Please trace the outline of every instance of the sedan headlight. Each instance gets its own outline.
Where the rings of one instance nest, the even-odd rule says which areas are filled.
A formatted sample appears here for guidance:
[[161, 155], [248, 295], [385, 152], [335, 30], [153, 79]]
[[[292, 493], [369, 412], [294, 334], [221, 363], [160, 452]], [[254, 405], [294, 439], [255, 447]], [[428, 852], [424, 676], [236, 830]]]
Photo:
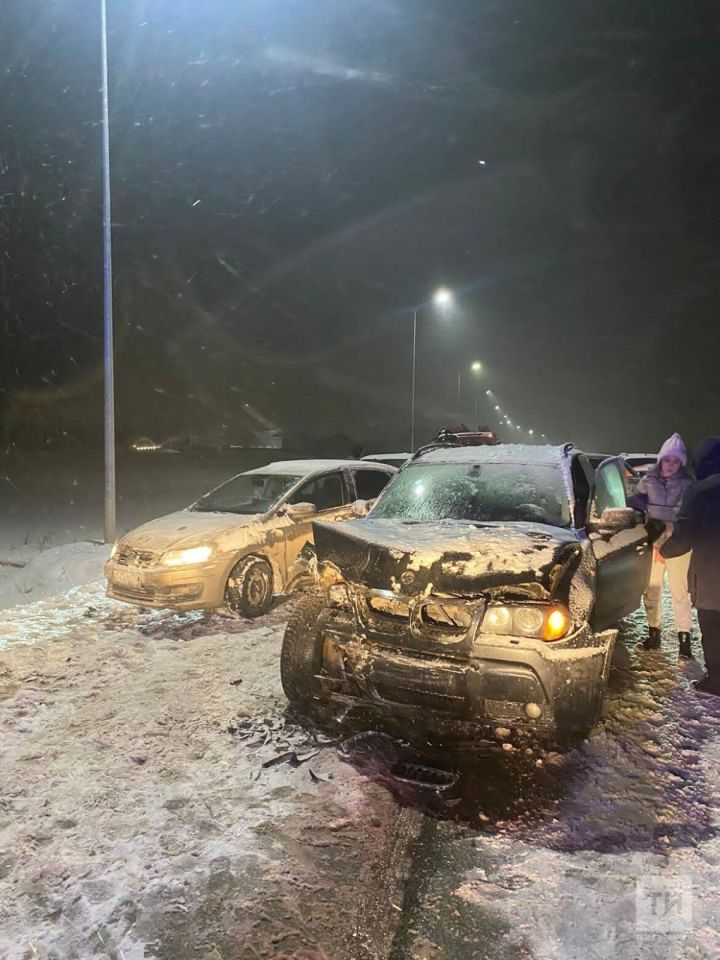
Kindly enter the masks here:
[[206, 545], [177, 550], [169, 551], [162, 558], [163, 565], [174, 566], [204, 563], [209, 559], [213, 552], [213, 547]]
[[492, 605], [487, 608], [481, 627], [481, 633], [497, 634], [541, 639], [549, 642], [561, 639], [567, 635], [571, 626], [571, 619], [567, 610], [559, 605], [534, 604], [536, 605]]

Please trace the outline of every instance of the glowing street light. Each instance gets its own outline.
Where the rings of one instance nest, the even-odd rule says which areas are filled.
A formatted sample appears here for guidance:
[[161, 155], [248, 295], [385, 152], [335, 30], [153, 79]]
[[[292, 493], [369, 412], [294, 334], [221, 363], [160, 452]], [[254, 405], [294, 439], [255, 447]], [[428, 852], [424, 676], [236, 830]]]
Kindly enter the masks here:
[[453, 293], [446, 287], [440, 287], [433, 294], [430, 300], [416, 307], [413, 312], [413, 334], [412, 357], [411, 415], [410, 444], [411, 453], [415, 451], [415, 417], [416, 395], [417, 320], [420, 309], [427, 304], [431, 303], [442, 310], [446, 310], [450, 308], [454, 301]]
[[[461, 378], [462, 370], [459, 370], [457, 376], [457, 397], [456, 408], [458, 415], [460, 415], [461, 409]], [[481, 361], [475, 361], [470, 364], [470, 369], [477, 377], [481, 374], [483, 369]], [[476, 399], [475, 407], [476, 409], [476, 416], [479, 416], [479, 390]]]

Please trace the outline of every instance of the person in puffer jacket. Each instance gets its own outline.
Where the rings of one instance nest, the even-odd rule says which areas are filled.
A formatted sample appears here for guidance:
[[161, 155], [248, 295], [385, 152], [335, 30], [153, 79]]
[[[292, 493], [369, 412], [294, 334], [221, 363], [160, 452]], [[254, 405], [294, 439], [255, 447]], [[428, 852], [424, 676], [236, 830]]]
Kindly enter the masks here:
[[661, 643], [662, 594], [667, 570], [679, 643], [679, 657], [692, 659], [691, 636], [692, 604], [688, 588], [688, 574], [690, 554], [665, 559], [660, 552], [661, 547], [670, 538], [684, 492], [694, 483], [687, 469], [687, 452], [680, 435], [675, 433], [661, 446], [657, 462], [640, 481], [636, 492], [629, 502], [635, 508], [646, 512], [648, 531], [654, 545], [652, 566], [644, 598], [649, 628], [648, 637], [640, 644], [644, 650], [658, 649]]
[[720, 437], [713, 436], [703, 439], [696, 452], [694, 464], [697, 481], [684, 496], [671, 538], [662, 547], [663, 555], [668, 559], [692, 553], [689, 579], [692, 598], [698, 612], [707, 674], [695, 684], [699, 691], [720, 696]]

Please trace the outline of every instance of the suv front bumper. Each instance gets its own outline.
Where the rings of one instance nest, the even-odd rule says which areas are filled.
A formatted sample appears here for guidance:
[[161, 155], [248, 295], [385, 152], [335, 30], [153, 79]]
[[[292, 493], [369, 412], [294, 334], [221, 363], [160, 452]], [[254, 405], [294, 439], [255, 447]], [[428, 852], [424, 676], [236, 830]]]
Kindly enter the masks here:
[[324, 693], [329, 699], [363, 704], [396, 714], [410, 714], [421, 720], [431, 711], [435, 722], [469, 721], [480, 727], [510, 726], [546, 735], [589, 731], [599, 719], [616, 636], [615, 630], [595, 635], [587, 624], [566, 640], [553, 644], [502, 636], [478, 637], [469, 659], [420, 655], [395, 646], [361, 638], [348, 623], [343, 625], [329, 617], [323, 632], [324, 643], [323, 676]]

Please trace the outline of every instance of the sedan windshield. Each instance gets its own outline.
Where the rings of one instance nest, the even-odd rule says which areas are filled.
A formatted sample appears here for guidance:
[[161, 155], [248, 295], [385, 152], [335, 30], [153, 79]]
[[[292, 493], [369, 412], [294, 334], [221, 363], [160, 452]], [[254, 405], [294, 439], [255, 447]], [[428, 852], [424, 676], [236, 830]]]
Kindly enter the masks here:
[[372, 518], [400, 519], [410, 522], [434, 522], [446, 519], [465, 521], [494, 522], [534, 522], [564, 527], [570, 524], [569, 504], [559, 467], [547, 464], [488, 463], [427, 464], [408, 467], [393, 480], [372, 512]]
[[262, 474], [240, 474], [202, 497], [190, 508], [194, 511], [211, 512], [225, 512], [239, 514], [258, 514], [268, 512], [277, 502], [301, 478], [297, 476]]

